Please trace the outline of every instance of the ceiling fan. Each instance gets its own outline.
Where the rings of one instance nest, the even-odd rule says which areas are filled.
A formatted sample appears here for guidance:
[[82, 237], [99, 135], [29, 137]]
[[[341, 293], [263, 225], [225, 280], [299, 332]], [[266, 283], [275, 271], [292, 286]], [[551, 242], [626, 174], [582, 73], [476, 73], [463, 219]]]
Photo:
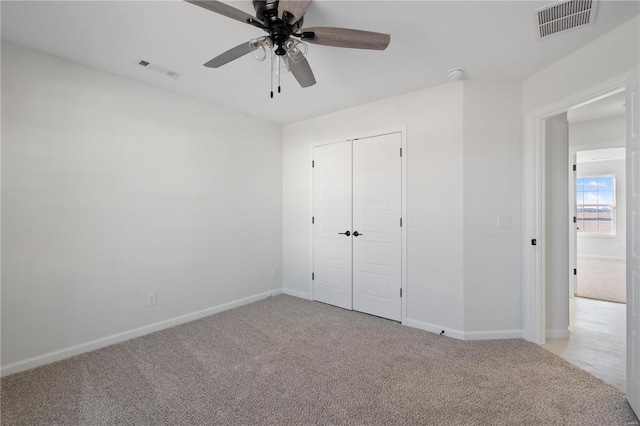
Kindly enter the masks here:
[[316, 81], [306, 57], [307, 46], [303, 41], [314, 44], [337, 47], [377, 50], [385, 50], [390, 42], [390, 35], [380, 33], [343, 28], [321, 27], [302, 28], [304, 15], [312, 0], [253, 0], [253, 5], [256, 11], [255, 17], [218, 0], [184, 0], [187, 2], [264, 30], [268, 35], [241, 44], [225, 52], [205, 63], [206, 67], [217, 68], [250, 53], [259, 60], [265, 60], [268, 53], [272, 62], [271, 97], [273, 97], [274, 76], [277, 78], [278, 93], [280, 90], [280, 70], [285, 66], [303, 88], [314, 85]]

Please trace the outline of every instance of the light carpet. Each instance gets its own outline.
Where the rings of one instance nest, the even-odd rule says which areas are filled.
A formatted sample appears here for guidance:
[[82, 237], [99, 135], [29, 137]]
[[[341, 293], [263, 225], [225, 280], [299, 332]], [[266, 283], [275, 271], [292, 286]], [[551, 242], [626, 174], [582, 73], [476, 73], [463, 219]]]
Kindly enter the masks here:
[[578, 257], [577, 269], [578, 267], [576, 295], [582, 297], [620, 303], [626, 303], [626, 261], [618, 259], [610, 259]]
[[479, 424], [576, 425], [626, 425], [637, 421], [622, 392], [542, 348], [522, 340], [480, 341], [465, 342], [407, 327], [391, 321], [287, 296], [278, 296], [32, 370], [1, 379], [2, 425], [58, 424], [170, 425], [189, 424], [355, 424], [364, 425], [397, 424], [469, 425]]

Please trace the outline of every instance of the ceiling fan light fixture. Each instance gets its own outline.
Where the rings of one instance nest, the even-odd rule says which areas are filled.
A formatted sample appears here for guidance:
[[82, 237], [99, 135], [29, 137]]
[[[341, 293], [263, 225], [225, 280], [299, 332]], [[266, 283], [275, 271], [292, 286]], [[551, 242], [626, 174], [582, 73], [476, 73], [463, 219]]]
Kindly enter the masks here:
[[251, 50], [252, 56], [259, 61], [264, 61], [267, 56], [267, 52], [271, 49], [272, 45], [271, 39], [268, 37], [262, 37], [257, 39], [253, 39], [249, 41], [249, 45]]
[[308, 50], [308, 46], [306, 43], [290, 39], [285, 43], [286, 50], [291, 58], [294, 62], [298, 63], [304, 59], [307, 55]]

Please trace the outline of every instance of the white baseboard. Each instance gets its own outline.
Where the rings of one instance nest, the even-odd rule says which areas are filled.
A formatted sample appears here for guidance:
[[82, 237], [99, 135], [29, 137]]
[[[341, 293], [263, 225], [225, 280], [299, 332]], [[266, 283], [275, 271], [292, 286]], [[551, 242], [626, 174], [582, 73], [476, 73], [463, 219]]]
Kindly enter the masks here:
[[0, 367], [0, 376], [5, 376], [54, 362], [73, 356], [88, 352], [148, 334], [205, 317], [217, 313], [251, 303], [273, 296], [283, 293], [282, 289], [277, 289], [266, 292], [213, 307], [176, 317], [138, 328], [115, 334], [109, 336], [30, 358], [5, 365]]
[[439, 334], [443, 331], [445, 336], [450, 337], [461, 340], [464, 340], [464, 334], [462, 331], [449, 328], [416, 320], [407, 318], [403, 323], [404, 325], [415, 328], [434, 333]]
[[546, 339], [567, 339], [570, 337], [570, 333], [568, 329], [557, 329], [555, 330], [546, 330], [546, 331], [545, 335]]
[[523, 330], [518, 329], [510, 330], [491, 330], [466, 332], [420, 321], [411, 319], [407, 319], [403, 324], [412, 327], [439, 334], [444, 330], [444, 335], [450, 337], [461, 340], [488, 340], [511, 339], [518, 339], [523, 337]]
[[464, 332], [464, 340], [488, 340], [511, 339], [518, 339], [523, 338], [523, 330], [515, 329], [513, 330], [496, 330], [480, 331]]
[[282, 293], [288, 295], [308, 300], [312, 300], [312, 298], [310, 294], [305, 292], [300, 292], [300, 291], [283, 288]]

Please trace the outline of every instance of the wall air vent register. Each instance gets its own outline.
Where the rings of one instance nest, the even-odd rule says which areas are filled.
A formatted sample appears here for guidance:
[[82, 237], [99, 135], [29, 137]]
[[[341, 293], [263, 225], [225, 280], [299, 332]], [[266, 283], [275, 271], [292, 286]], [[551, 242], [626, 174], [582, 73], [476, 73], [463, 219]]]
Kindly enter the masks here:
[[143, 67], [156, 73], [164, 75], [170, 77], [174, 79], [178, 79], [181, 74], [166, 68], [150, 62], [145, 60], [138, 60], [137, 64]]

